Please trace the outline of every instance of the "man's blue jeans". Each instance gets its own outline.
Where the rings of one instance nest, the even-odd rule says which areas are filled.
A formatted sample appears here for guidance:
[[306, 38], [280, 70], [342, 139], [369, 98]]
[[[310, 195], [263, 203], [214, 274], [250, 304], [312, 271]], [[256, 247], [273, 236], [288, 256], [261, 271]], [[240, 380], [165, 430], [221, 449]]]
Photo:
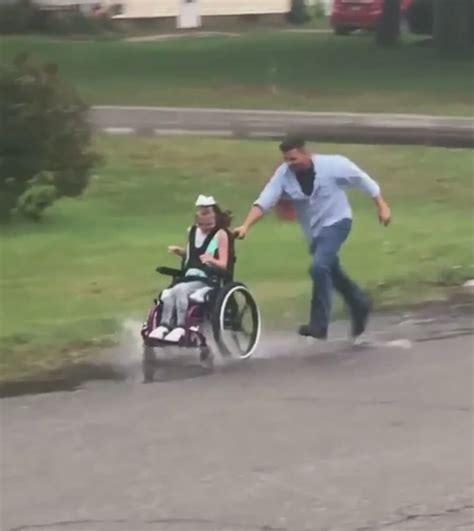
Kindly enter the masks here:
[[352, 225], [352, 219], [344, 219], [332, 225], [323, 228], [319, 235], [313, 240], [311, 247], [312, 260], [311, 273], [313, 281], [313, 290], [311, 306], [310, 323], [311, 329], [321, 335], [327, 334], [330, 318], [333, 286], [341, 294], [350, 311], [353, 318], [360, 312], [366, 310], [368, 306], [367, 298], [358, 286], [345, 274], [341, 268], [338, 255], [339, 250], [349, 235]]

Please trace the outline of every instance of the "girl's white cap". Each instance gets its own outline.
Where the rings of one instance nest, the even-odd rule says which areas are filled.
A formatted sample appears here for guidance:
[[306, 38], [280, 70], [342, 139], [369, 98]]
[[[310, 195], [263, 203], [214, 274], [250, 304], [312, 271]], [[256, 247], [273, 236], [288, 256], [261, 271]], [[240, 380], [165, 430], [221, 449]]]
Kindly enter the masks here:
[[216, 202], [213, 196], [209, 196], [199, 195], [199, 196], [196, 201], [195, 206], [200, 207], [208, 207], [216, 205]]

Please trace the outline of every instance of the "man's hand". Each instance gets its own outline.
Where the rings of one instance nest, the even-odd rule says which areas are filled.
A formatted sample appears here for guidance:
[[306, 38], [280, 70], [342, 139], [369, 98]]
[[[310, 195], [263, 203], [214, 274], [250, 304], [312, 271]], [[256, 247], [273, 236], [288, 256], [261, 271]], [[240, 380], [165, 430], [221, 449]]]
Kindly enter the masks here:
[[264, 212], [260, 206], [254, 205], [251, 209], [247, 217], [242, 225], [236, 228], [232, 231], [234, 235], [237, 239], [242, 240], [246, 237], [251, 227], [261, 219], [263, 218]]
[[391, 218], [391, 211], [387, 204], [385, 202], [383, 205], [379, 206], [378, 215], [380, 223], [384, 225], [384, 226], [388, 226], [390, 224]]
[[201, 262], [206, 265], [213, 265], [213, 264], [215, 261], [214, 257], [210, 254], [207, 253], [200, 256], [200, 258]]
[[248, 232], [248, 228], [244, 226], [241, 226], [236, 228], [232, 231], [234, 235], [237, 239], [241, 240], [245, 239], [246, 236]]
[[378, 216], [380, 223], [384, 225], [384, 226], [388, 226], [391, 220], [391, 211], [389, 207], [381, 195], [373, 198], [378, 210]]

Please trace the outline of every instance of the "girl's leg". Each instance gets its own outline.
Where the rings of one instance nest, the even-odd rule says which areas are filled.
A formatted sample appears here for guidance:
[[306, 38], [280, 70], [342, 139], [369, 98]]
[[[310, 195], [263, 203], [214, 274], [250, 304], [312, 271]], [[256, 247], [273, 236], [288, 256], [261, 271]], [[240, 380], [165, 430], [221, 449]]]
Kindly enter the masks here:
[[205, 286], [205, 283], [198, 281], [191, 282], [184, 282], [179, 284], [174, 288], [177, 288], [176, 295], [176, 326], [180, 328], [184, 328], [188, 309], [189, 305], [189, 298], [192, 293]]
[[162, 313], [160, 325], [170, 328], [173, 322], [173, 317], [176, 307], [177, 291], [179, 284], [172, 288], [168, 289], [162, 298]]
[[158, 327], [151, 332], [149, 337], [154, 339], [163, 340], [169, 333], [174, 321], [173, 319], [176, 307], [176, 286], [174, 287], [163, 291], [161, 298], [162, 313]]

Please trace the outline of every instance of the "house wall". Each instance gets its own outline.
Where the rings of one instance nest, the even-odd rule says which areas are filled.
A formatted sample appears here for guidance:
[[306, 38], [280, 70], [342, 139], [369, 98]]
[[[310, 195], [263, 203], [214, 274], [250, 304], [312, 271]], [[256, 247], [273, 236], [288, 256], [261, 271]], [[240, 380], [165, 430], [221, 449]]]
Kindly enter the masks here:
[[121, 3], [123, 7], [122, 16], [128, 18], [143, 18], [172, 17], [176, 17], [178, 13], [178, 0], [162, 0], [158, 1], [154, 0], [123, 0], [118, 3]]
[[84, 6], [86, 7], [98, 3], [98, 0], [35, 0], [35, 3], [47, 7], [65, 7], [75, 5]]
[[[197, 0], [199, 5], [199, 12], [202, 17], [215, 16], [235, 16], [251, 14], [281, 14], [289, 12], [290, 0]], [[122, 0], [123, 8], [123, 17], [137, 18], [160, 17], [174, 17], [178, 16], [180, 7], [180, 0]]]
[[208, 0], [201, 0], [201, 12], [203, 16], [239, 15], [254, 14], [262, 14], [285, 13], [289, 11], [290, 5], [290, 0]]
[[[284, 15], [290, 11], [291, 0], [195, 0], [199, 21], [196, 26], [200, 25], [207, 29], [223, 29], [243, 23], [282, 26], [285, 22]], [[106, 6], [121, 5], [121, 13], [114, 17], [118, 25], [144, 27], [152, 24], [154, 29], [165, 30], [173, 30], [180, 25], [184, 0], [34, 0], [38, 3], [48, 7], [56, 7], [76, 5], [85, 8], [99, 3]]]

